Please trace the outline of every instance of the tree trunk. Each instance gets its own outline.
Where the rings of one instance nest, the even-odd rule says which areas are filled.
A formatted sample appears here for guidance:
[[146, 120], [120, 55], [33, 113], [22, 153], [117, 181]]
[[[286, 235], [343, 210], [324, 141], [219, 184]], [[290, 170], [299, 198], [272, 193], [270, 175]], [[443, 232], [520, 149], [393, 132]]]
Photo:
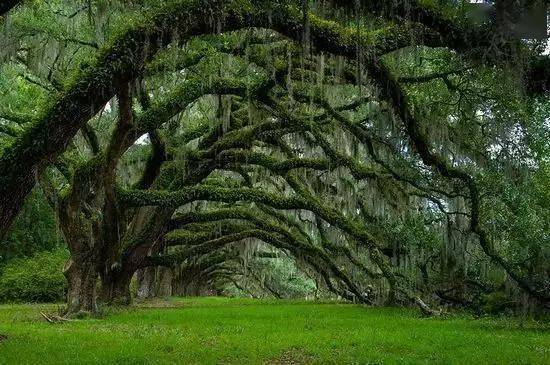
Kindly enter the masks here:
[[133, 275], [133, 271], [111, 271], [106, 274], [101, 276], [101, 289], [100, 298], [102, 302], [113, 305], [127, 305], [131, 304], [130, 283]]
[[174, 269], [173, 268], [171, 281], [172, 293], [173, 296], [189, 296], [189, 285], [190, 285], [189, 281], [184, 279], [191, 277], [188, 274], [187, 270], [180, 268], [182, 267], [178, 267]]
[[143, 269], [138, 270], [137, 275], [138, 286], [137, 293], [137, 299], [146, 299], [155, 297], [156, 271], [156, 267], [148, 267]]
[[64, 270], [64, 274], [67, 279], [68, 283], [67, 302], [66, 315], [73, 316], [88, 313], [94, 313], [97, 311], [96, 296], [97, 272], [94, 262], [76, 262], [71, 259], [66, 263]]
[[161, 267], [159, 270], [159, 275], [157, 295], [159, 297], [166, 297], [172, 295], [172, 271], [170, 268]]

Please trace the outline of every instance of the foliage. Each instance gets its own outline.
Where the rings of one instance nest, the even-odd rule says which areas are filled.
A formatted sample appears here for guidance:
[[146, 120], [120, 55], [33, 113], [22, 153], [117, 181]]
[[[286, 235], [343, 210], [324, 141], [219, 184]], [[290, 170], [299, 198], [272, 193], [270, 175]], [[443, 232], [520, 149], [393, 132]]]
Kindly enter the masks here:
[[0, 274], [0, 302], [55, 302], [63, 300], [67, 285], [66, 280], [62, 273], [62, 269], [68, 258], [68, 254], [67, 250], [57, 249], [50, 252], [44, 252], [38, 253], [32, 257], [11, 260], [2, 270]]
[[[244, 268], [243, 274], [239, 277], [235, 278], [236, 283], [231, 283], [224, 288], [224, 293], [232, 296], [249, 297], [249, 296], [260, 297], [297, 298], [316, 297], [317, 288], [312, 279], [304, 275], [299, 269], [293, 260], [284, 256], [276, 258], [256, 258], [249, 260]], [[243, 291], [244, 287], [248, 291]]]
[[63, 245], [63, 238], [57, 227], [57, 222], [52, 209], [49, 205], [40, 189], [35, 189], [27, 198], [23, 208], [13, 225], [9, 234], [6, 238], [0, 242], [0, 268], [5, 264], [11, 260], [17, 258], [29, 257], [42, 251], [51, 251]]
[[[185, 287], [217, 292], [233, 287], [254, 296], [292, 297], [314, 293], [373, 304], [422, 303], [478, 308], [494, 299], [544, 310], [547, 305], [549, 276], [548, 135], [548, 59], [537, 42], [511, 39], [499, 22], [508, 19], [507, 10], [497, 5], [495, 17], [479, 24], [470, 21], [469, 9], [456, 1], [411, 0], [406, 2], [254, 0], [95, 1], [85, 3], [56, 0], [25, 3], [9, 14], [1, 40], [6, 42], [0, 74], [0, 114], [0, 225], [4, 232], [25, 196], [38, 180], [52, 207], [73, 259], [70, 304], [87, 306], [73, 311], [95, 311], [94, 286], [100, 276], [102, 301], [112, 302], [130, 301], [129, 284], [136, 270], [160, 265], [191, 278]], [[7, 251], [15, 257], [52, 244], [53, 213], [41, 209], [44, 198], [36, 197], [20, 219], [26, 226], [33, 218], [46, 224], [32, 229], [16, 226]], [[33, 237], [45, 231], [45, 244]], [[293, 260], [278, 262], [277, 255], [286, 255]]]

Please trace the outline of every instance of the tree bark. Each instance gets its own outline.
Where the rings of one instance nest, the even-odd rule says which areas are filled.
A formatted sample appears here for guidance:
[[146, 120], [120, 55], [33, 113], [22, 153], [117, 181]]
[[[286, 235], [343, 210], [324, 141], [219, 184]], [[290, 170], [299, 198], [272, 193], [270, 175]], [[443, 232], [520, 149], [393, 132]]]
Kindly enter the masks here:
[[156, 292], [155, 288], [156, 280], [156, 267], [148, 267], [143, 269], [138, 270], [137, 275], [138, 286], [137, 293], [137, 299], [147, 299], [155, 297]]
[[200, 280], [200, 278], [196, 277], [187, 273], [183, 272], [173, 276], [171, 286], [172, 284], [172, 295], [177, 296], [201, 296], [207, 292], [207, 285]]
[[162, 297], [171, 296], [172, 294], [172, 270], [169, 268], [161, 267], [159, 270], [159, 280], [157, 294], [158, 297]]
[[127, 305], [131, 304], [132, 299], [130, 291], [130, 284], [134, 271], [130, 270], [120, 271], [115, 268], [101, 275], [101, 284], [100, 301], [112, 305]]
[[64, 270], [64, 274], [67, 279], [68, 285], [66, 315], [71, 316], [93, 313], [97, 312], [96, 294], [97, 274], [97, 270], [94, 262], [78, 262], [70, 259], [65, 266]]

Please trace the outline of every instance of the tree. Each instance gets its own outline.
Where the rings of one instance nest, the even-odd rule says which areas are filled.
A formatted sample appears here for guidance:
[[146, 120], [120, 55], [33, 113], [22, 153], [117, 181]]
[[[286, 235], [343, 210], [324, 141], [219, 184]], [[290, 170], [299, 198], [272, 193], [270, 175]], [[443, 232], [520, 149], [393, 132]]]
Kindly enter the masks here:
[[[122, 29], [112, 29], [102, 6], [126, 16], [129, 10], [107, 5], [88, 5], [87, 12], [51, 11], [37, 4], [38, 22], [54, 17], [57, 23], [45, 31], [31, 25], [30, 40], [22, 35], [2, 74], [16, 74], [15, 92], [5, 95], [6, 101], [35, 94], [47, 105], [36, 117], [28, 110], [5, 110], [2, 124], [6, 142], [0, 157], [0, 215], [4, 234], [37, 179], [54, 209], [72, 256], [65, 272], [69, 283], [68, 313], [96, 310], [96, 280], [101, 279], [100, 299], [110, 303], [130, 302], [129, 282], [137, 270], [162, 265], [200, 273], [210, 285], [220, 282], [243, 286], [237, 279], [241, 266], [225, 265], [235, 261], [235, 249], [252, 241], [288, 253], [335, 295], [362, 302], [420, 303], [424, 311], [432, 312], [420, 297], [436, 292], [444, 300], [465, 303], [480, 297], [479, 288], [492, 292], [509, 279], [537, 305], [546, 305], [549, 299], [547, 258], [548, 209], [540, 190], [548, 180], [547, 145], [535, 135], [549, 132], [541, 123], [546, 114], [547, 59], [538, 48], [504, 35], [496, 40], [502, 52], [494, 53], [491, 35], [499, 24], [473, 25], [456, 6], [428, 7], [414, 1], [406, 9], [400, 4], [381, 6], [361, 1], [347, 16], [348, 2], [334, 1], [333, 6], [308, 8], [307, 3], [258, 1], [202, 2], [177, 1], [169, 4], [133, 5], [140, 16]], [[42, 65], [32, 64], [26, 44], [36, 39], [55, 40], [59, 50]], [[84, 38], [70, 37], [62, 29], [75, 19]], [[64, 70], [80, 67], [71, 81], [63, 78]], [[514, 75], [523, 59], [529, 66], [525, 75]], [[541, 77], [518, 90], [529, 73]], [[255, 279], [269, 294], [280, 295], [277, 290]], [[25, 5], [14, 17], [30, 16]], [[28, 24], [13, 31], [28, 34]], [[490, 262], [491, 274], [479, 271]]]

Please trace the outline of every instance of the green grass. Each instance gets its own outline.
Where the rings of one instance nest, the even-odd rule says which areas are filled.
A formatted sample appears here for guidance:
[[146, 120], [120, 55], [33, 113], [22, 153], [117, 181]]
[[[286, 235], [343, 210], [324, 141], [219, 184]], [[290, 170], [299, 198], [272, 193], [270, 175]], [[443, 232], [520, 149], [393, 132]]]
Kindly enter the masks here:
[[171, 307], [159, 308], [133, 307], [129, 309], [112, 312], [103, 319], [88, 319], [56, 324], [50, 324], [41, 319], [40, 311], [55, 311], [55, 305], [0, 305], [0, 334], [7, 335], [6, 339], [0, 341], [0, 364], [62, 364], [66, 363], [95, 364], [299, 364], [305, 363], [332, 364], [426, 363], [449, 364], [550, 364], [550, 332], [548, 324], [529, 322], [521, 324], [517, 319], [474, 319], [470, 318], [430, 319], [420, 318], [417, 311], [391, 308], [370, 308], [347, 304], [329, 304], [294, 301], [267, 301], [220, 298], [175, 298], [170, 300]]

